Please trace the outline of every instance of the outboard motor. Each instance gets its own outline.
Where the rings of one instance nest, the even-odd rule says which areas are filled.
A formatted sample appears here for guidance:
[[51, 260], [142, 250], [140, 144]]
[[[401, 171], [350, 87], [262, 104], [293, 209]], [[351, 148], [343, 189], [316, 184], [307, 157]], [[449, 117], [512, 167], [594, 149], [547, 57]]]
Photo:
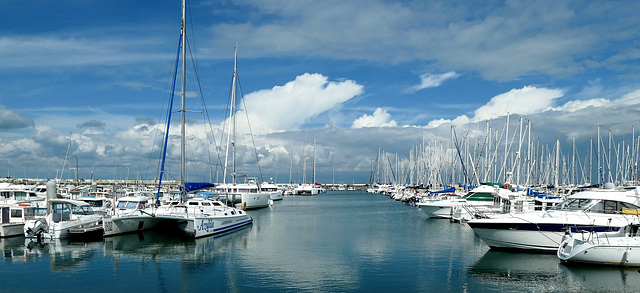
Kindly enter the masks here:
[[31, 237], [29, 238], [35, 237], [40, 241], [43, 233], [48, 231], [48, 225], [46, 219], [42, 218], [40, 218], [35, 222], [33, 227], [26, 230], [26, 236]]

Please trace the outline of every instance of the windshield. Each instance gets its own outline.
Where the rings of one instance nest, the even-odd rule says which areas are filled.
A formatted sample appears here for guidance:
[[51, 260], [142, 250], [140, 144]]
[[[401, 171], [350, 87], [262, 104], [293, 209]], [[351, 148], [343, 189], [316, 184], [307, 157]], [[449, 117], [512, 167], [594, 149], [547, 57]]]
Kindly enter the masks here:
[[82, 215], [90, 215], [95, 214], [90, 206], [80, 206], [74, 205], [73, 204], [72, 209], [73, 214]]
[[568, 199], [566, 200], [550, 209], [550, 210], [569, 211], [581, 211], [590, 206], [595, 202], [599, 201], [598, 200], [590, 199]]

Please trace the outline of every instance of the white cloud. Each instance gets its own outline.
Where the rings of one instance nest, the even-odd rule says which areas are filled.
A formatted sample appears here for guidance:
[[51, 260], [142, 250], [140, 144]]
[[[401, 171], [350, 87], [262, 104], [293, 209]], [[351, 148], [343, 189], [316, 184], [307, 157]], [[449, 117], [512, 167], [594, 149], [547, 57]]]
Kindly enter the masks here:
[[485, 105], [477, 109], [472, 121], [480, 121], [487, 120], [504, 116], [508, 114], [525, 115], [539, 113], [553, 106], [553, 102], [558, 98], [563, 97], [563, 91], [558, 89], [540, 88], [530, 86], [526, 86], [521, 89], [512, 89], [511, 91], [495, 96]]
[[588, 107], [603, 107], [608, 105], [612, 102], [610, 100], [602, 98], [595, 98], [597, 99], [582, 100], [578, 100], [570, 101], [561, 106], [552, 109], [559, 111], [574, 112], [584, 109]]
[[[282, 86], [276, 86], [271, 89], [257, 91], [246, 95], [244, 104], [238, 105], [242, 107], [246, 106], [253, 133], [267, 133], [281, 131], [297, 130], [311, 118], [316, 117], [346, 101], [363, 93], [363, 86], [351, 80], [337, 81], [329, 81], [327, 77], [320, 74], [312, 74], [306, 73]], [[245, 113], [238, 113], [238, 124], [245, 118]]]
[[374, 115], [369, 115], [365, 114], [354, 121], [351, 128], [377, 127], [396, 127], [397, 125], [396, 121], [391, 120], [391, 116], [385, 109], [377, 108], [373, 114]]
[[441, 74], [431, 74], [427, 73], [420, 75], [421, 83], [413, 86], [406, 91], [411, 92], [416, 92], [423, 89], [427, 88], [438, 87], [447, 80], [451, 79], [456, 78], [461, 75], [455, 72], [448, 72]]

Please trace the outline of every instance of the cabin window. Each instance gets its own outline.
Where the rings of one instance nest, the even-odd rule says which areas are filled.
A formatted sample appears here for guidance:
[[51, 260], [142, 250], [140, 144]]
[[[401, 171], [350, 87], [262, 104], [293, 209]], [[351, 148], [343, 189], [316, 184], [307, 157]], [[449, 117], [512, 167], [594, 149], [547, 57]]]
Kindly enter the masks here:
[[205, 206], [209, 206], [212, 205], [208, 202], [202, 202], [202, 205]]
[[13, 194], [15, 195], [15, 199], [18, 200], [26, 200], [27, 198], [27, 194], [26, 192], [18, 191], [17, 191]]
[[189, 202], [188, 205], [193, 206], [198, 206], [198, 202]]
[[2, 192], [0, 192], [0, 197], [8, 199], [9, 197], [10, 199], [10, 192], [4, 191]]
[[126, 208], [127, 204], [127, 202], [125, 201], [119, 201], [117, 205], [118, 210], [119, 209], [122, 209]]
[[18, 209], [13, 209], [11, 210], [10, 211], [10, 217], [15, 218], [22, 218], [22, 210]]
[[128, 209], [136, 209], [138, 205], [138, 202], [133, 202], [134, 201], [130, 202], [127, 202], [126, 207]]

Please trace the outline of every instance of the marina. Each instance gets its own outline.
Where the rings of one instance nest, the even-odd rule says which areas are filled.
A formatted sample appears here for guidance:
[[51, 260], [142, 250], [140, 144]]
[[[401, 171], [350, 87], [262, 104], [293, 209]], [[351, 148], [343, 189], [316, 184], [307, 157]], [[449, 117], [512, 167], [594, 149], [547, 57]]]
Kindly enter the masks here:
[[640, 88], [637, 73], [637, 4], [600, 1], [585, 3], [474, 3], [370, 1], [296, 2], [170, 0], [154, 5], [143, 3], [16, 2], [0, 13], [7, 21], [0, 39], [0, 67], [6, 98], [0, 102], [0, 169], [0, 230], [2, 291], [15, 292], [508, 292], [640, 292], [640, 137], [636, 130], [640, 113]]
[[[108, 237], [98, 241], [78, 242], [57, 239], [40, 242], [18, 237], [0, 239], [3, 254], [0, 272], [4, 278], [4, 290], [37, 292], [64, 291], [71, 287], [83, 291], [140, 290], [162, 292], [200, 292], [204, 291], [265, 292], [487, 292], [533, 291], [538, 292], [633, 292], [640, 284], [637, 269], [563, 265], [555, 254], [517, 253], [491, 250], [467, 225], [440, 219], [429, 218], [417, 208], [393, 200], [387, 196], [359, 191], [328, 191], [318, 196], [288, 196], [268, 208], [248, 211], [254, 220], [253, 224], [230, 233], [195, 239], [191, 237], [177, 237], [151, 231]], [[22, 283], [24, 270], [37, 274], [40, 282]]]

